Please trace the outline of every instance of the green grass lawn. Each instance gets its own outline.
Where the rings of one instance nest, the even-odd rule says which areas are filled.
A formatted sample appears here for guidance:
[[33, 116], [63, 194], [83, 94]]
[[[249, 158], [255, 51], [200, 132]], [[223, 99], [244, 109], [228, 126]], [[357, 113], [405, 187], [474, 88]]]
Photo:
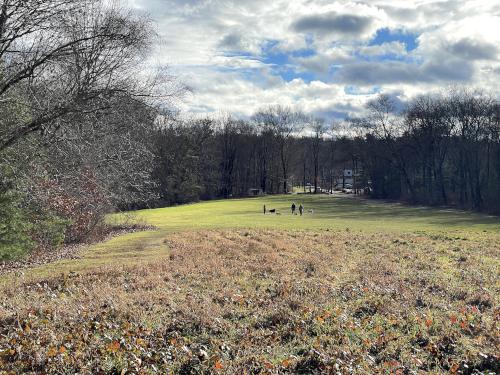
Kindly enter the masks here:
[[[81, 259], [62, 261], [38, 267], [29, 271], [26, 275], [43, 276], [64, 272], [77, 271], [107, 264], [133, 264], [147, 262], [168, 255], [168, 249], [163, 240], [166, 234], [179, 231], [210, 229], [246, 228], [250, 229], [333, 230], [344, 229], [373, 232], [381, 231], [398, 232], [457, 232], [500, 231], [500, 218], [486, 215], [449, 209], [439, 209], [423, 207], [412, 207], [400, 204], [375, 201], [340, 194], [335, 196], [317, 195], [292, 195], [270, 196], [248, 199], [221, 200], [149, 210], [143, 210], [131, 213], [110, 215], [109, 219], [111, 223], [123, 222], [125, 219], [155, 226], [158, 230], [130, 233], [89, 247], [83, 251]], [[290, 207], [292, 202], [304, 204], [305, 210], [304, 216], [291, 216]], [[264, 203], [268, 210], [273, 208], [279, 211], [280, 215], [262, 213]], [[313, 214], [309, 213], [310, 208], [314, 210]]]
[[[438, 209], [423, 207], [411, 207], [395, 203], [380, 202], [342, 195], [329, 196], [323, 195], [284, 195], [247, 199], [222, 200], [175, 207], [140, 211], [136, 213], [137, 218], [153, 225], [162, 230], [181, 230], [223, 228], [257, 228], [302, 229], [348, 228], [358, 230], [416, 231], [421, 230], [443, 231], [468, 229], [479, 230], [500, 230], [500, 218], [496, 217], [447, 209]], [[290, 207], [292, 202], [304, 204], [305, 212], [303, 217], [290, 215]], [[264, 203], [268, 209], [276, 208], [282, 215], [262, 214]], [[309, 214], [308, 209], [314, 209], [314, 214]]]

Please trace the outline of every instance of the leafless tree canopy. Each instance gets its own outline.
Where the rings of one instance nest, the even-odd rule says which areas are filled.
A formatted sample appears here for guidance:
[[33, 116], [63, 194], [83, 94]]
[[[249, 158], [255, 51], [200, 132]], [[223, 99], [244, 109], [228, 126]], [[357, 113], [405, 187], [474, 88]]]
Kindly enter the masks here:
[[118, 1], [96, 0], [0, 0], [0, 202], [4, 202], [0, 226], [8, 224], [13, 239], [7, 243], [0, 243], [0, 258], [27, 252], [31, 245], [43, 248], [57, 246], [62, 241], [80, 241], [101, 231], [104, 215], [112, 209], [142, 207], [159, 195], [152, 176], [154, 153], [152, 138], [159, 105], [181, 92], [164, 67], [154, 71], [148, 55], [156, 38], [151, 20], [136, 14]]
[[149, 48], [153, 33], [150, 22], [146, 19], [135, 16], [131, 12], [120, 7], [118, 3], [111, 3], [95, 0], [35, 0], [17, 1], [5, 0], [0, 5], [0, 106], [6, 107], [14, 105], [21, 106], [24, 116], [6, 124], [2, 122], [0, 130], [0, 152], [32, 132], [47, 131], [68, 124], [68, 116], [76, 113], [95, 111], [107, 107], [109, 99], [118, 95], [145, 95], [148, 88], [140, 85], [138, 69]]
[[277, 144], [277, 148], [283, 174], [283, 182], [284, 192], [288, 192], [289, 165], [290, 165], [292, 139], [304, 128], [306, 120], [305, 115], [301, 112], [288, 107], [278, 105], [269, 107], [259, 111], [252, 117], [263, 132], [271, 136]]

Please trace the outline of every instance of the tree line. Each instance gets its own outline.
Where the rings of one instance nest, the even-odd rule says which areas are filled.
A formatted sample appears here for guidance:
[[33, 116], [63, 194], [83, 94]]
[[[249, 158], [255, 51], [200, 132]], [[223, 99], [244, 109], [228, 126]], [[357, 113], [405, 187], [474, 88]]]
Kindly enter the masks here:
[[365, 115], [330, 124], [291, 108], [274, 106], [259, 110], [248, 120], [235, 120], [228, 116], [213, 120], [208, 119], [187, 121], [173, 120], [158, 129], [156, 178], [159, 184], [162, 204], [172, 204], [200, 199], [223, 198], [248, 195], [249, 190], [256, 189], [268, 194], [287, 193], [299, 185], [312, 193], [328, 192], [342, 188], [345, 170], [352, 171], [351, 187], [354, 192], [362, 192], [374, 198], [400, 200], [416, 204], [450, 206], [494, 213], [500, 213], [500, 104], [492, 96], [469, 90], [454, 90], [445, 94], [418, 96], [398, 111], [396, 102], [387, 95], [381, 95], [367, 105]]
[[395, 113], [395, 104], [386, 96], [382, 96], [369, 104], [369, 115], [363, 119], [357, 119], [356, 124], [365, 135], [361, 138], [355, 138], [357, 151], [373, 188], [373, 196], [379, 198], [403, 199], [413, 203], [436, 205], [450, 205], [462, 208], [496, 213], [500, 213], [500, 104], [492, 96], [464, 89], [450, 92], [446, 94], [421, 96], [411, 101], [401, 113]]

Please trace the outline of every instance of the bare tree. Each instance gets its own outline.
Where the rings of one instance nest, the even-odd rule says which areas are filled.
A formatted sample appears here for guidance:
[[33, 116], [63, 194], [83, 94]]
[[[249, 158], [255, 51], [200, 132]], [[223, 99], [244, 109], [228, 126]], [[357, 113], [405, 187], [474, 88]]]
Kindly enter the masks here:
[[7, 125], [0, 123], [0, 152], [34, 132], [45, 132], [72, 124], [67, 117], [78, 113], [86, 113], [107, 108], [110, 98], [121, 95], [134, 96], [146, 94], [148, 87], [139, 85], [138, 68], [143, 61], [153, 34], [150, 22], [113, 3], [97, 0], [11, 0], [4, 0], [0, 6], [0, 105], [7, 105], [13, 102], [23, 106], [25, 117]]
[[327, 139], [326, 138], [328, 153], [327, 157], [328, 163], [328, 170], [329, 192], [333, 192], [334, 188], [335, 178], [335, 160], [336, 152], [337, 122], [334, 121], [326, 131], [326, 135]]
[[237, 148], [238, 127], [238, 123], [229, 116], [223, 116], [220, 121], [220, 128], [219, 132], [221, 155], [220, 163], [221, 183], [221, 195], [225, 198], [232, 196], [232, 191], [235, 186], [234, 182], [235, 168], [238, 149]]
[[77, 193], [81, 184], [79, 176], [80, 170], [88, 169], [92, 171], [108, 200], [115, 207], [125, 208], [144, 207], [150, 201], [156, 198], [155, 193], [156, 187], [152, 177], [153, 166], [151, 162], [154, 156], [153, 149], [153, 139], [155, 128], [155, 120], [159, 112], [136, 99], [122, 97], [110, 103], [111, 108], [105, 113], [99, 113], [79, 114], [73, 117], [72, 122], [73, 126], [62, 129], [49, 138], [43, 137], [50, 164], [51, 175], [60, 181], [64, 181], [66, 187]]
[[312, 132], [311, 141], [311, 153], [313, 160], [314, 182], [314, 192], [315, 194], [319, 193], [319, 176], [320, 158], [321, 146], [323, 142], [323, 138], [327, 128], [326, 128], [324, 119], [319, 119], [314, 117], [309, 120], [309, 127]]
[[406, 187], [410, 194], [410, 200], [414, 202], [418, 199], [407, 163], [408, 161], [404, 153], [409, 143], [397, 142], [404, 133], [404, 125], [401, 118], [396, 112], [395, 104], [391, 98], [387, 95], [381, 94], [378, 98], [368, 103], [368, 108], [370, 111], [368, 122], [372, 128], [373, 135], [382, 140], [385, 146], [390, 153], [392, 161], [403, 177]]
[[288, 193], [288, 183], [291, 154], [291, 148], [294, 136], [304, 127], [304, 121], [305, 117], [300, 111], [296, 111], [291, 108], [278, 105], [269, 107], [261, 110], [256, 113], [253, 118], [265, 132], [270, 132], [274, 138], [276, 145], [277, 152], [279, 156], [283, 181], [283, 189], [284, 193]]
[[463, 206], [471, 197], [472, 204], [475, 209], [481, 209], [483, 202], [483, 187], [485, 181], [483, 161], [487, 158], [483, 157], [484, 149], [488, 142], [490, 131], [489, 124], [493, 123], [495, 103], [494, 99], [481, 93], [467, 90], [456, 90], [450, 94], [449, 101], [450, 111], [453, 117], [455, 124], [455, 133], [458, 139], [458, 166], [460, 193], [460, 202]]
[[[445, 187], [444, 170], [444, 163], [446, 159], [452, 134], [454, 127], [454, 123], [451, 119], [450, 114], [449, 107], [446, 101], [441, 97], [422, 96], [416, 98], [409, 104], [405, 115], [408, 133], [411, 138], [413, 146], [417, 152], [416, 153], [420, 158], [420, 164], [422, 184], [430, 201], [435, 201], [440, 203], [447, 204], [448, 200]], [[438, 192], [439, 196], [435, 196], [435, 192]]]

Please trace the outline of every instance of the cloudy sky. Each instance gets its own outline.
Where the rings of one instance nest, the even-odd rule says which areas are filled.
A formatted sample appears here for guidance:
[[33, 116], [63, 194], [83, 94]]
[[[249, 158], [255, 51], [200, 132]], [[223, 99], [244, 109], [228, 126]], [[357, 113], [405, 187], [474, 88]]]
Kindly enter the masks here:
[[479, 87], [499, 96], [498, 82], [500, 78], [500, 0], [449, 1], [425, 0], [363, 0], [357, 1], [305, 0], [129, 0], [130, 4], [140, 12], [148, 13], [156, 22], [162, 41], [154, 56], [156, 63], [169, 65], [171, 71], [193, 90], [183, 100], [182, 109], [196, 114], [231, 112], [238, 116], [248, 116], [260, 107], [273, 104], [291, 105], [326, 118], [341, 118], [358, 112], [369, 99], [381, 92], [392, 95], [403, 103], [419, 93], [441, 90], [456, 86]]

